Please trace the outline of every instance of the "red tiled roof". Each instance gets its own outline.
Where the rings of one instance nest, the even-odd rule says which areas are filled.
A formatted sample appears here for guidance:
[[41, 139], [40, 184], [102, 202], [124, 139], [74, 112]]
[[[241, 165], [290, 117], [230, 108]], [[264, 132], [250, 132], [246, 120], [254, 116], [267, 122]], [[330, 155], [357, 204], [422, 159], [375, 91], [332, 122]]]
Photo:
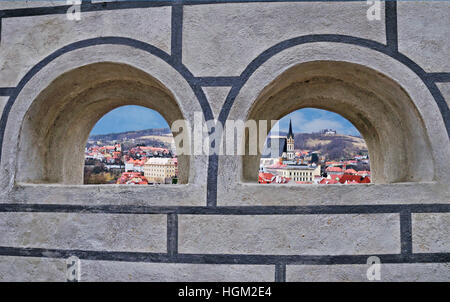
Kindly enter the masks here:
[[367, 176], [363, 178], [360, 183], [371, 183], [371, 181], [370, 177]]
[[342, 172], [342, 169], [338, 167], [329, 167], [325, 170], [328, 172]]
[[358, 174], [356, 173], [358, 172], [353, 169], [346, 169], [344, 173], [349, 174]]
[[330, 175], [330, 179], [337, 180], [338, 181], [340, 179], [341, 175]]
[[123, 172], [120, 177], [117, 181], [116, 184], [140, 184], [144, 185], [148, 184], [148, 182], [145, 176], [142, 175], [138, 172]]
[[324, 178], [318, 183], [321, 184], [335, 184], [340, 183], [336, 180], [334, 179], [330, 179]]
[[354, 181], [358, 183], [360, 183], [362, 179], [362, 177], [358, 175], [356, 175], [344, 174], [339, 180], [340, 183], [343, 184], [346, 182], [350, 182]]
[[271, 173], [259, 172], [258, 181], [264, 183], [271, 183], [273, 178], [274, 178], [274, 175]]
[[370, 171], [364, 171], [366, 170], [362, 171], [358, 171], [357, 174], [359, 175], [363, 175], [367, 174], [370, 175]]

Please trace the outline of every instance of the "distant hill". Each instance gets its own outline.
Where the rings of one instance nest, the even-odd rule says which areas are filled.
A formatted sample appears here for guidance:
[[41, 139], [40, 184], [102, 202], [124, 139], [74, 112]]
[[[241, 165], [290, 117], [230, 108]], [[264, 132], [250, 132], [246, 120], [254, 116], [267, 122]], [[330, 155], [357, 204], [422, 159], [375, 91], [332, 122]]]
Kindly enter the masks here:
[[294, 148], [304, 150], [318, 151], [323, 155], [325, 155], [328, 160], [337, 160], [343, 158], [349, 158], [359, 154], [365, 154], [368, 150], [367, 146], [363, 138], [354, 136], [338, 134], [332, 135], [327, 135], [319, 133], [299, 133], [294, 135], [295, 137], [295, 143]]
[[[327, 135], [320, 133], [297, 133], [295, 136], [295, 149], [317, 151], [326, 156], [327, 160], [336, 160], [344, 158], [349, 158], [355, 155], [367, 153], [367, 147], [364, 140], [360, 137], [339, 134], [331, 135]], [[162, 146], [167, 146], [173, 138], [164, 138], [160, 137], [172, 134], [169, 128], [156, 128], [154, 129], [149, 129], [99, 135], [93, 135], [89, 137], [89, 141], [99, 141], [106, 142], [114, 141], [123, 142], [133, 138], [139, 142], [147, 145]], [[280, 132], [279, 135], [285, 136], [288, 133]]]
[[154, 129], [149, 129], [123, 132], [119, 133], [115, 133], [96, 135], [91, 135], [88, 140], [103, 141], [122, 141], [128, 139], [137, 139], [142, 137], [167, 135], [171, 133], [170, 128], [152, 128]]

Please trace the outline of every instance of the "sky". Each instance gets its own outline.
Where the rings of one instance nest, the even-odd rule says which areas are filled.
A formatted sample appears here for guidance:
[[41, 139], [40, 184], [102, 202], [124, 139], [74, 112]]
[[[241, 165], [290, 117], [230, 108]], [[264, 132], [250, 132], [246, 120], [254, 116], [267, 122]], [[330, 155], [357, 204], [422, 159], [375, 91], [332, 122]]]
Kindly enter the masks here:
[[293, 133], [308, 133], [317, 132], [323, 129], [332, 129], [336, 130], [338, 134], [342, 134], [358, 136], [360, 135], [359, 131], [349, 121], [338, 114], [324, 110], [312, 108], [303, 108], [295, 111], [287, 115], [278, 121], [274, 128], [279, 127], [281, 132], [282, 131], [288, 132], [290, 118], [292, 121]]
[[154, 128], [169, 128], [169, 126], [164, 118], [156, 111], [145, 107], [130, 105], [116, 108], [105, 115], [99, 120], [93, 128], [90, 135], [116, 133]]
[[[111, 111], [102, 117], [96, 124], [91, 132], [91, 135], [102, 134], [115, 133], [155, 128], [169, 128], [169, 126], [163, 117], [157, 111], [139, 106], [122, 106]], [[339, 134], [359, 135], [357, 129], [347, 120], [341, 116], [335, 113], [323, 110], [310, 108], [305, 108], [293, 112], [280, 119], [278, 123], [281, 131], [288, 131], [289, 121], [291, 118], [294, 133], [307, 133], [316, 132], [326, 128], [336, 129]]]

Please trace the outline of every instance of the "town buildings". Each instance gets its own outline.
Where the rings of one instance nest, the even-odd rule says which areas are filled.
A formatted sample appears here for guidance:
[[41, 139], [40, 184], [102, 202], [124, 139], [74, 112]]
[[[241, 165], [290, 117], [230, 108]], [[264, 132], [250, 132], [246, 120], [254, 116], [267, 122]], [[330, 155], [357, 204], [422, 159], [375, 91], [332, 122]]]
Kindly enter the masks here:
[[[136, 184], [145, 185], [155, 183], [172, 183], [172, 179], [178, 175], [177, 159], [171, 150], [162, 147], [148, 146], [137, 146], [125, 148], [119, 143], [107, 145], [101, 145], [101, 141], [96, 144], [91, 146], [85, 150], [85, 169], [90, 169], [91, 174], [95, 173], [94, 167], [100, 167], [99, 171], [109, 173], [113, 180], [117, 184]], [[150, 176], [149, 180], [144, 174]]]
[[290, 178], [294, 181], [297, 182], [312, 183], [315, 177], [321, 175], [321, 169], [320, 165], [311, 166], [307, 165], [288, 165], [284, 168], [280, 170], [278, 170], [278, 173], [282, 176]]
[[[258, 183], [275, 183], [282, 184], [286, 183], [295, 184], [341, 184], [370, 183], [370, 171], [365, 170], [359, 171], [355, 170], [359, 163], [369, 165], [369, 160], [367, 156], [358, 155], [351, 159], [338, 161], [328, 161], [316, 151], [295, 150], [295, 137], [292, 128], [292, 121], [289, 122], [289, 130], [286, 137], [278, 136], [272, 136], [267, 139], [266, 148], [261, 156], [260, 165], [260, 172], [258, 178]], [[324, 135], [335, 135], [337, 131], [330, 129], [325, 129], [320, 132]], [[322, 165], [326, 168], [322, 172]]]
[[160, 183], [162, 184], [167, 183], [171, 183], [173, 179], [178, 175], [177, 158], [151, 158], [147, 160], [144, 166], [144, 175], [150, 183]]
[[147, 179], [141, 173], [137, 172], [125, 172], [121, 174], [121, 175], [118, 179], [116, 183], [116, 184], [139, 185], [147, 185], [148, 183]]
[[131, 159], [133, 158], [128, 159], [125, 163], [125, 172], [139, 172], [143, 173], [144, 171], [144, 167], [145, 163], [147, 160], [148, 159], [144, 157], [143, 159]]
[[285, 178], [288, 178], [295, 182], [303, 182], [308, 183], [308, 182], [312, 183], [315, 177], [321, 175], [321, 169], [320, 165], [292, 165], [279, 164], [266, 167], [266, 172], [281, 176]]

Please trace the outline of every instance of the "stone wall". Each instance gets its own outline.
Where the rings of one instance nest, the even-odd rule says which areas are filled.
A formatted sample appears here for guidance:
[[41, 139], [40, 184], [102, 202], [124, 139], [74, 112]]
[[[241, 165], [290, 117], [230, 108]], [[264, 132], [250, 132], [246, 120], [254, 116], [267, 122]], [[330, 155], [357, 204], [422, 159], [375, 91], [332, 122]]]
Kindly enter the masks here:
[[[366, 281], [367, 260], [371, 255], [381, 258], [381, 281], [450, 281], [450, 129], [449, 2], [381, 2], [381, 20], [367, 20], [367, 2], [251, 1], [187, 1], [86, 2], [81, 5], [81, 21], [70, 21], [65, 16], [69, 7], [60, 1], [1, 1], [0, 6], [0, 190], [0, 281], [66, 281], [66, 258], [77, 255], [81, 260], [81, 281]], [[251, 181], [254, 158], [243, 156], [190, 156], [185, 159], [187, 171], [185, 184], [153, 187], [79, 185], [78, 161], [68, 162], [67, 155], [81, 147], [91, 124], [116, 105], [137, 104], [157, 109], [170, 121], [180, 117], [192, 121], [194, 112], [201, 112], [206, 120], [279, 118], [290, 111], [304, 107], [316, 107], [338, 112], [355, 124], [369, 143], [370, 157], [376, 162], [376, 184], [338, 186], [284, 186], [259, 185]], [[57, 161], [55, 174], [48, 173], [45, 163]]]

